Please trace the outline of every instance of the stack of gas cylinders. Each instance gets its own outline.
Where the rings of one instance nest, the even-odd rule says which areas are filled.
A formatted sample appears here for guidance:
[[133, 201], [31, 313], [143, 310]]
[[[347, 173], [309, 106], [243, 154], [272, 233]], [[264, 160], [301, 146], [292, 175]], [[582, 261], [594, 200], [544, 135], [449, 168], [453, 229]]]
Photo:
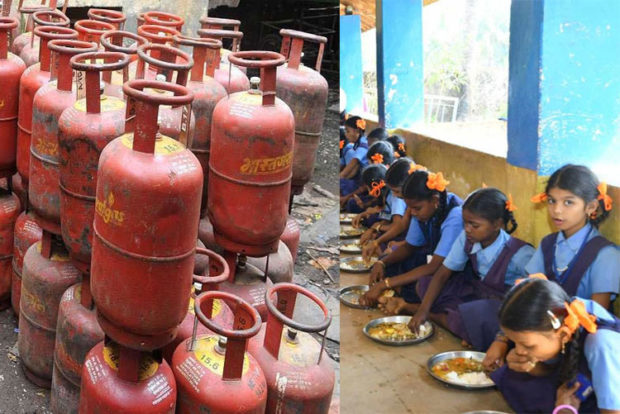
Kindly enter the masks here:
[[[124, 32], [125, 15], [118, 11], [90, 9], [87, 18], [72, 24], [54, 0], [35, 7], [17, 7], [28, 24], [19, 36], [16, 17], [0, 17], [0, 259], [0, 310], [12, 306], [19, 322], [18, 348], [24, 373], [34, 384], [51, 388], [51, 410], [55, 413], [327, 413], [334, 385], [334, 372], [322, 349], [331, 317], [320, 298], [291, 282], [300, 229], [289, 215], [293, 195], [299, 195], [312, 174], [327, 98], [327, 81], [319, 74], [325, 37], [284, 29], [281, 52], [239, 51], [243, 34], [238, 20], [203, 17], [196, 36], [183, 35], [184, 18], [155, 10], [138, 14], [138, 33]], [[301, 294], [324, 315], [320, 324], [306, 325], [293, 319], [296, 300]], [[320, 45], [314, 70], [301, 64], [304, 41]], [[323, 332], [323, 344], [310, 334]], [[222, 41], [232, 40], [230, 50], [224, 49]]]

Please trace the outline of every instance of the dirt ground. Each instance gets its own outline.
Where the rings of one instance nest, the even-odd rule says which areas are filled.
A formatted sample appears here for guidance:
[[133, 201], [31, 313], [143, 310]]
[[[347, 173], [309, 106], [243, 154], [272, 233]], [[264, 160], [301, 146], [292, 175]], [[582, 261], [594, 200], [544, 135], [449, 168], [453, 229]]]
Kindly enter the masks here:
[[[318, 150], [316, 167], [313, 180], [307, 184], [303, 194], [295, 198], [293, 214], [300, 224], [302, 235], [295, 271], [294, 281], [311, 290], [327, 303], [333, 315], [333, 319], [326, 343], [326, 351], [333, 361], [336, 368], [339, 360], [339, 321], [337, 291], [339, 283], [338, 258], [338, 216], [336, 196], [338, 192], [337, 170], [338, 166], [337, 136], [338, 132], [338, 96], [337, 91], [330, 91], [328, 106], [332, 109], [327, 111], [321, 143]], [[49, 391], [35, 386], [25, 379], [17, 354], [17, 321], [11, 309], [0, 312], [0, 414], [48, 414]], [[330, 280], [324, 271], [310, 264], [311, 256], [330, 265], [327, 270], [335, 281]], [[339, 388], [337, 384], [333, 399], [338, 402]], [[331, 199], [330, 193], [334, 195]]]

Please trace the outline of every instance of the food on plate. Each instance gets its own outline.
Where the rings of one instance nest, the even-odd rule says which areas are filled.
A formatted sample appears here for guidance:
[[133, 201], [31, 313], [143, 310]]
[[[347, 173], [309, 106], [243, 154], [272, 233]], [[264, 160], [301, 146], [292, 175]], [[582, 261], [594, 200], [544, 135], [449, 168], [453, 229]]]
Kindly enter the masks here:
[[464, 385], [492, 385], [493, 383], [491, 379], [485, 374], [481, 361], [471, 358], [458, 357], [442, 361], [433, 366], [432, 369], [433, 373], [443, 379], [453, 383], [458, 383]]
[[410, 330], [407, 323], [399, 323], [389, 322], [387, 323], [380, 323], [373, 327], [368, 328], [368, 334], [372, 337], [377, 339], [393, 341], [402, 341], [416, 339], [420, 336], [424, 336], [427, 334], [429, 328], [425, 325], [420, 326], [420, 335], [418, 335]]

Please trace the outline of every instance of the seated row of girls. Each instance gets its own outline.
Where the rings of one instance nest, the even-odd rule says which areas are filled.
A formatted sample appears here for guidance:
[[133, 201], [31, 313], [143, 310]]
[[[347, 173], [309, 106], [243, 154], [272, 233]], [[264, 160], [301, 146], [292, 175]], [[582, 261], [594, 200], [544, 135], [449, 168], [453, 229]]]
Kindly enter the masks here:
[[[385, 307], [388, 312], [414, 314], [410, 324], [414, 330], [429, 316], [480, 350], [486, 350], [497, 331], [496, 311], [501, 292], [498, 288], [494, 297], [488, 286], [480, 288], [480, 284], [492, 284], [489, 275], [500, 259], [506, 260], [506, 246], [493, 257], [485, 276], [481, 261], [486, 254], [483, 240], [474, 239], [474, 227], [480, 228], [480, 223], [493, 227], [493, 221], [500, 217], [505, 224], [512, 222], [512, 231], [516, 225], [511, 214], [493, 215], [490, 208], [477, 208], [479, 197], [507, 200], [498, 190], [486, 189], [472, 193], [462, 214], [467, 223], [459, 244], [454, 242], [454, 252], [448, 247], [449, 254], [438, 255], [436, 248], [431, 261], [390, 279], [383, 279], [395, 259], [400, 259], [395, 252], [383, 259], [374, 266], [371, 278], [372, 287], [363, 302], [375, 304], [382, 290], [395, 286], [404, 286], [403, 300], [388, 299]], [[503, 277], [504, 291], [517, 277], [541, 268], [551, 280], [556, 280], [571, 294], [594, 300], [607, 307], [620, 289], [619, 254], [615, 246], [601, 237], [596, 228], [611, 210], [611, 200], [592, 172], [584, 166], [566, 165], [550, 177], [545, 193], [549, 214], [560, 232], [546, 237], [534, 255], [530, 246], [523, 245], [513, 254]], [[490, 360], [502, 360], [506, 351], [503, 342], [495, 341], [486, 356]], [[498, 214], [503, 203], [497, 202], [494, 211]], [[465, 269], [465, 265], [472, 266], [475, 277], [471, 278], [472, 272]], [[408, 241], [406, 248], [410, 250], [415, 246]], [[502, 211], [510, 210], [510, 201]], [[545, 264], [555, 263], [555, 270]], [[479, 315], [492, 316], [480, 319]], [[431, 264], [439, 262], [435, 269]], [[551, 249], [547, 246], [552, 238]], [[406, 199], [407, 182], [404, 187]], [[423, 276], [434, 274], [432, 278]], [[500, 221], [495, 221], [496, 228]], [[502, 232], [494, 231], [499, 236]]]

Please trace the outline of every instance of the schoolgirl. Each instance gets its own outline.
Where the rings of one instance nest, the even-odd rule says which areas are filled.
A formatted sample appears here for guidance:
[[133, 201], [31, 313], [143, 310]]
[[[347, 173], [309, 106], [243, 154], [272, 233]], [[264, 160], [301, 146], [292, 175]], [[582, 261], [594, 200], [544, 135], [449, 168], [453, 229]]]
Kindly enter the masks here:
[[405, 140], [399, 135], [393, 135], [386, 139], [390, 143], [391, 143], [394, 149], [394, 156], [397, 158], [405, 157], [407, 154]]
[[353, 192], [359, 185], [359, 178], [361, 171], [367, 164], [366, 154], [368, 150], [368, 144], [364, 133], [366, 125], [364, 120], [358, 116], [351, 116], [344, 121], [346, 141], [352, 145], [348, 148], [343, 148], [343, 167], [340, 173], [340, 192], [342, 197]]

